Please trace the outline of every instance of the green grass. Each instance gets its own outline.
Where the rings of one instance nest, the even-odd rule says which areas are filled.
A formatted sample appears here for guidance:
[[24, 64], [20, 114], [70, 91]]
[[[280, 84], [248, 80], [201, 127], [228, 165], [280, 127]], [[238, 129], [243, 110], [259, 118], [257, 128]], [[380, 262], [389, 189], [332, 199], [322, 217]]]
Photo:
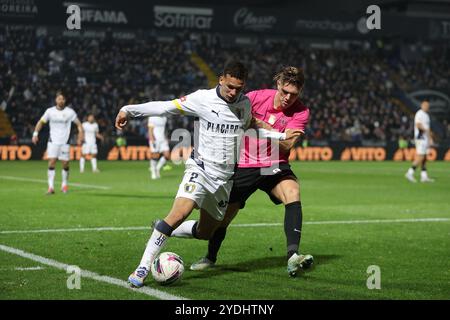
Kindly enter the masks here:
[[[285, 238], [282, 226], [248, 227], [230, 227], [215, 269], [204, 272], [188, 271], [189, 265], [205, 253], [207, 243], [203, 241], [171, 238], [164, 251], [174, 251], [183, 257], [187, 269], [181, 282], [173, 286], [159, 287], [150, 279], [147, 285], [168, 293], [194, 299], [450, 299], [450, 221], [436, 222], [411, 222], [344, 224], [303, 224], [301, 251], [313, 254], [316, 262], [315, 268], [294, 279], [287, 277], [285, 255]], [[54, 196], [46, 196], [46, 163], [38, 161], [24, 162], [1, 162], [0, 170], [0, 231], [88, 227], [106, 227], [148, 226], [153, 219], [164, 217], [170, 208], [183, 172], [183, 166], [179, 166], [168, 172], [163, 172], [163, 180], [150, 181], [147, 162], [99, 162], [100, 174], [78, 173], [78, 164], [72, 163], [70, 182], [111, 187], [107, 190], [71, 186], [69, 194], [65, 195], [58, 191]], [[318, 221], [429, 218], [450, 218], [450, 163], [436, 162], [428, 164], [430, 175], [437, 180], [432, 184], [409, 183], [403, 176], [409, 164], [390, 162], [296, 162], [292, 167], [301, 180], [301, 195], [304, 211], [304, 222]], [[0, 234], [0, 244], [12, 247], [101, 274], [125, 280], [139, 262], [149, 235], [148, 230], [134, 231], [85, 231], [73, 232]], [[116, 286], [85, 278], [81, 280], [82, 290], [69, 290], [66, 286], [68, 273], [0, 250], [0, 299], [151, 299], [151, 297]], [[284, 207], [273, 205], [264, 193], [257, 191], [233, 223], [283, 223]], [[381, 270], [381, 290], [369, 290], [366, 285], [369, 265], [378, 265]], [[43, 183], [6, 180], [4, 176], [40, 179]], [[15, 267], [32, 267], [41, 265], [45, 269], [29, 271], [16, 271]], [[58, 165], [56, 181], [60, 181], [60, 169]]]

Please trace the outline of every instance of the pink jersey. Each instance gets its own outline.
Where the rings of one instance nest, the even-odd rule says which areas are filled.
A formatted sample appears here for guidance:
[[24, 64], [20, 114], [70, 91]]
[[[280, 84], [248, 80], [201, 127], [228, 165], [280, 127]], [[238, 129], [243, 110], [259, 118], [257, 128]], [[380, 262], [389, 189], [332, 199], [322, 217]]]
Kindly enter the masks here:
[[[300, 129], [304, 130], [308, 122], [309, 116], [309, 109], [298, 100], [286, 110], [276, 110], [274, 107], [274, 100], [277, 90], [271, 89], [266, 89], [262, 90], [258, 90], [247, 93], [247, 97], [251, 100], [252, 116], [267, 123], [279, 132], [283, 132], [287, 129]], [[278, 163], [288, 163], [289, 154], [281, 153], [271, 155], [272, 146], [269, 139], [259, 139], [255, 137], [245, 136], [240, 152], [240, 158], [238, 167], [268, 167]]]

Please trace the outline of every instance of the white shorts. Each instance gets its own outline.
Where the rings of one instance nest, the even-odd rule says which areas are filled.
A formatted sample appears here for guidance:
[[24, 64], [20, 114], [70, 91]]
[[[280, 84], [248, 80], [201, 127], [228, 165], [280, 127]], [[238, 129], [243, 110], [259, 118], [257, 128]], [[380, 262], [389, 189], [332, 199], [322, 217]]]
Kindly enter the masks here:
[[155, 141], [154, 143], [155, 147], [154, 149], [150, 143], [150, 148], [152, 153], [162, 153], [168, 151], [170, 151], [169, 145], [167, 140], [161, 140], [159, 141]]
[[428, 141], [420, 139], [416, 139], [415, 142], [416, 153], [419, 155], [427, 155], [428, 151]]
[[86, 144], [86, 143], [82, 145], [82, 153], [83, 155], [88, 154], [97, 154], [98, 152], [97, 144]]
[[182, 197], [192, 199], [201, 208], [207, 211], [215, 220], [222, 221], [224, 217], [228, 203], [230, 193], [233, 185], [233, 181], [221, 182], [212, 180], [201, 168], [196, 165], [187, 165], [182, 182], [181, 183], [176, 198]]
[[62, 161], [69, 161], [70, 159], [70, 145], [68, 144], [56, 144], [51, 142], [47, 142], [47, 157], [48, 159], [55, 158]]

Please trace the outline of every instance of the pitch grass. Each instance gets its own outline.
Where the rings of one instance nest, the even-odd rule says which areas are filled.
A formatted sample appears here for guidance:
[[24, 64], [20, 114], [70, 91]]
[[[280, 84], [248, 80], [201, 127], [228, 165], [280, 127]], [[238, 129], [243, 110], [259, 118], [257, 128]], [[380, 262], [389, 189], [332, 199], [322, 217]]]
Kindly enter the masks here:
[[[185, 261], [186, 271], [181, 282], [170, 287], [161, 287], [149, 280], [148, 285], [172, 294], [194, 299], [449, 299], [450, 293], [450, 221], [358, 224], [304, 224], [301, 247], [302, 252], [314, 254], [316, 263], [315, 268], [294, 279], [287, 277], [285, 255], [285, 239], [282, 225], [258, 227], [230, 227], [216, 267], [206, 272], [188, 271], [189, 265], [206, 252], [206, 241], [171, 238], [164, 251], [173, 251], [181, 255]], [[183, 172], [183, 166], [175, 166], [172, 171], [162, 173], [163, 179], [150, 182], [147, 162], [99, 162], [101, 174], [78, 173], [78, 163], [72, 163], [70, 182], [111, 187], [107, 190], [71, 187], [67, 196], [58, 191], [54, 196], [46, 196], [46, 162], [25, 162], [1, 162], [0, 176], [7, 176], [42, 179], [43, 183], [6, 180], [0, 177], [0, 230], [24, 230], [87, 227], [120, 227], [149, 225], [153, 219], [164, 217], [170, 208]], [[429, 163], [429, 173], [437, 181], [432, 184], [409, 183], [403, 176], [409, 164], [389, 162], [309, 162], [297, 163], [292, 167], [301, 180], [301, 193], [305, 221], [428, 218], [450, 218], [450, 164], [442, 162]], [[149, 231], [84, 231], [80, 232], [0, 234], [0, 244], [9, 246], [98, 273], [125, 280], [139, 261], [149, 235]], [[0, 252], [0, 299], [151, 299], [151, 297], [108, 284], [82, 278], [80, 290], [68, 290], [66, 286], [67, 273], [45, 265], [43, 270], [15, 271], [15, 267], [35, 267], [41, 264], [4, 252]], [[234, 223], [283, 223], [284, 207], [273, 205], [263, 192], [257, 192], [248, 202], [246, 208], [240, 212]], [[378, 265], [381, 270], [381, 290], [369, 290], [366, 285], [369, 265]], [[56, 182], [60, 181], [60, 168], [58, 163]], [[195, 212], [191, 218], [197, 218], [199, 213]]]

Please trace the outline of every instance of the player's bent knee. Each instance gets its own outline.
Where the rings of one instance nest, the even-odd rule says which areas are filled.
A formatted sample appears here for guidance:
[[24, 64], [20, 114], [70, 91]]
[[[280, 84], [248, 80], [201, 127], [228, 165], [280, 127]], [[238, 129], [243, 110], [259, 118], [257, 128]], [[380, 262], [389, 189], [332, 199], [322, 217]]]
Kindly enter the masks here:
[[290, 203], [294, 201], [298, 201], [300, 197], [299, 194], [299, 188], [298, 188], [292, 187], [294, 188], [290, 188], [284, 191], [284, 200], [285, 204]]

